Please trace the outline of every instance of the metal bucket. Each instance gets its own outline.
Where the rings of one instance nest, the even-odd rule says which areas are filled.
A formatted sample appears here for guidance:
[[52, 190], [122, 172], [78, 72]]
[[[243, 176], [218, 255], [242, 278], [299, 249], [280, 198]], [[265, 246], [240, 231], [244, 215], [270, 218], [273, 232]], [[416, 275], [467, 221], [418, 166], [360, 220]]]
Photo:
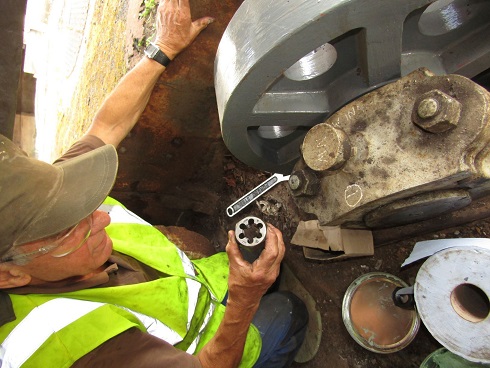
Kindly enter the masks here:
[[342, 315], [344, 323], [349, 333], [356, 342], [367, 350], [378, 353], [392, 353], [403, 349], [412, 342], [418, 331], [420, 324], [420, 319], [415, 309], [406, 309], [396, 306], [393, 299], [393, 293], [397, 287], [409, 287], [404, 281], [393, 275], [379, 272], [372, 272], [364, 275], [356, 279], [348, 288], [344, 296], [342, 308]]

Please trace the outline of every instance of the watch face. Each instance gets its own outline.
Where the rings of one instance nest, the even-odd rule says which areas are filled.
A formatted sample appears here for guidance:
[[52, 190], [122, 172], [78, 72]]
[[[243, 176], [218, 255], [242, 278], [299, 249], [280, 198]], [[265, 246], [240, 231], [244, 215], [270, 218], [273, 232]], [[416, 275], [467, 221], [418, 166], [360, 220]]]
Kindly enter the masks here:
[[145, 50], [145, 54], [150, 58], [154, 58], [159, 49], [152, 44], [149, 44]]
[[149, 58], [157, 62], [166, 67], [169, 64], [170, 60], [155, 44], [152, 43], [151, 42], [145, 50], [145, 55]]

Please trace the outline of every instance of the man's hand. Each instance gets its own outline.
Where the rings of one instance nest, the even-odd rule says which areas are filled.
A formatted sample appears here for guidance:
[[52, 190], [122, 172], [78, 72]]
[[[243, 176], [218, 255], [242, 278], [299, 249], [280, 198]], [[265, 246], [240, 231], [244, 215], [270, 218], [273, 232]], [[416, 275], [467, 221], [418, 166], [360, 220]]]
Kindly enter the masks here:
[[279, 274], [281, 262], [284, 256], [285, 248], [282, 235], [280, 231], [272, 225], [267, 224], [267, 230], [265, 247], [259, 258], [251, 264], [244, 260], [236, 242], [234, 230], [228, 233], [229, 239], [226, 249], [229, 259], [230, 264], [229, 285], [229, 294], [228, 303], [232, 302], [236, 305], [242, 308], [253, 308], [258, 306], [261, 298], [276, 279]]
[[211, 17], [204, 17], [192, 22], [189, 0], [161, 0], [157, 10], [157, 33], [155, 42], [162, 51], [171, 59], [188, 46], [206, 26], [215, 20]]
[[242, 357], [244, 346], [251, 321], [258, 308], [262, 297], [278, 276], [281, 262], [284, 256], [285, 248], [281, 232], [273, 226], [268, 223], [265, 247], [259, 258], [251, 264], [244, 260], [236, 242], [234, 230], [228, 233], [229, 239], [226, 249], [228, 255], [230, 266], [228, 298], [224, 317], [215, 335], [203, 348], [197, 355], [204, 368], [212, 368], [216, 367], [227, 368], [237, 367]]
[[[136, 123], [147, 104], [155, 84], [165, 68], [159, 63], [144, 57], [120, 82], [113, 91], [106, 99], [97, 113], [86, 134], [95, 135], [107, 144], [111, 144], [117, 147]], [[214, 18], [205, 17], [192, 22], [190, 13], [189, 0], [162, 0], [158, 8], [157, 33], [156, 43], [167, 56], [172, 59], [193, 41], [197, 36]]]

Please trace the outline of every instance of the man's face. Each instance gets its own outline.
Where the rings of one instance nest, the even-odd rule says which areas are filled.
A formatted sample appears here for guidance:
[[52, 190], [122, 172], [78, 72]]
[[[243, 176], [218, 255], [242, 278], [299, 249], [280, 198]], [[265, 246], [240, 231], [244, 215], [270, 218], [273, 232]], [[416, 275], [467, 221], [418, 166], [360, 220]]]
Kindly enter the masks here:
[[[50, 253], [44, 254], [35, 258], [31, 261], [24, 265], [17, 265], [22, 271], [28, 273], [32, 277], [31, 284], [36, 284], [48, 281], [59, 281], [74, 276], [84, 276], [98, 270], [108, 259], [112, 251], [112, 242], [104, 229], [110, 224], [110, 218], [108, 214], [102, 211], [97, 210], [92, 215], [92, 221], [90, 235], [81, 247], [68, 255], [61, 257], [55, 257]], [[77, 227], [63, 242], [63, 246], [68, 248], [71, 246], [75, 247], [83, 241], [89, 231], [90, 227], [89, 221], [82, 221]], [[22, 246], [22, 250], [26, 253], [35, 251], [44, 246], [43, 241], [38, 241]]]

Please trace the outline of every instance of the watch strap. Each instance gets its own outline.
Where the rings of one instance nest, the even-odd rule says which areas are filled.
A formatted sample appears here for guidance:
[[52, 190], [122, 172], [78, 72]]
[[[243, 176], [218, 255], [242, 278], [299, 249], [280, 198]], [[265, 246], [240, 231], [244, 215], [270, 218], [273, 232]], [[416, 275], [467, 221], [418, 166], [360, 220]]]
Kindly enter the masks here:
[[158, 48], [158, 46], [152, 43], [152, 46], [156, 48], [157, 51], [156, 52], [151, 58], [159, 63], [164, 66], [167, 67], [171, 60], [165, 53]]
[[158, 50], [153, 59], [161, 64], [166, 67], [170, 62], [171, 61], [165, 53], [164, 53], [160, 50]]

